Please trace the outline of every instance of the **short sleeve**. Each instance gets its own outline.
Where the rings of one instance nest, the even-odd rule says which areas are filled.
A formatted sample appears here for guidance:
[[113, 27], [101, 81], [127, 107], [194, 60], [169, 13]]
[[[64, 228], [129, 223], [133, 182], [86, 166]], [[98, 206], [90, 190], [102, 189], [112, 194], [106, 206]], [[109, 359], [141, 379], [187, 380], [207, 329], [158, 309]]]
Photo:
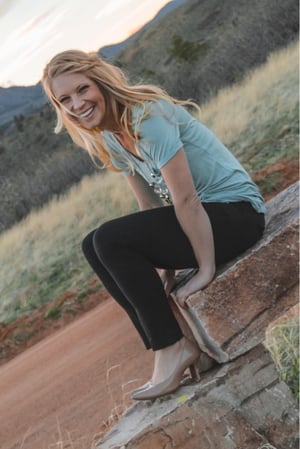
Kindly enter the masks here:
[[179, 121], [176, 115], [176, 105], [171, 104], [166, 101], [160, 101], [152, 104], [150, 113], [148, 114], [147, 118], [142, 121], [140, 127], [141, 143], [143, 147], [143, 152], [146, 153], [155, 164], [159, 170], [174, 157], [177, 152], [184, 146], [180, 138]]

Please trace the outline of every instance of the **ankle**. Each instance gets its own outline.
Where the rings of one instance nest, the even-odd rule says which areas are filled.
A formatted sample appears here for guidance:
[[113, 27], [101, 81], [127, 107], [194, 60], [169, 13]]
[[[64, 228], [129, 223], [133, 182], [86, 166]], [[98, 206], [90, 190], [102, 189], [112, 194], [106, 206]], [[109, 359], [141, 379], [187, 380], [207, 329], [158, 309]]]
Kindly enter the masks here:
[[158, 356], [164, 354], [171, 353], [178, 350], [181, 350], [184, 345], [185, 339], [184, 335], [183, 337], [172, 344], [159, 350], [155, 351], [155, 356]]
[[155, 351], [154, 370], [153, 369], [152, 382], [155, 384], [161, 381], [172, 374], [177, 363], [180, 358], [185, 341], [185, 337], [183, 337], [173, 344], [165, 348]]

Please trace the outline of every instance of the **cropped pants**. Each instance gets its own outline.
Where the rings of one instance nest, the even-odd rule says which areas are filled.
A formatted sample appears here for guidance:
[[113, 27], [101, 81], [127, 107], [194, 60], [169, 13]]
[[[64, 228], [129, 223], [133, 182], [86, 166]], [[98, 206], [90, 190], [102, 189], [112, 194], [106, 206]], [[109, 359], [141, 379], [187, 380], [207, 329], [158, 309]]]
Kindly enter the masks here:
[[[197, 268], [198, 264], [192, 248], [177, 219], [173, 205], [142, 211], [108, 221], [89, 233], [82, 242], [83, 254], [110, 294], [127, 313], [138, 332], [146, 348], [156, 350], [164, 348], [178, 341], [182, 336], [181, 330], [173, 314], [161, 280], [155, 268], [176, 269]], [[243, 252], [257, 242], [264, 232], [264, 215], [256, 212], [248, 202], [236, 202], [234, 203], [202, 203], [210, 219], [214, 238], [216, 266], [224, 264]]]

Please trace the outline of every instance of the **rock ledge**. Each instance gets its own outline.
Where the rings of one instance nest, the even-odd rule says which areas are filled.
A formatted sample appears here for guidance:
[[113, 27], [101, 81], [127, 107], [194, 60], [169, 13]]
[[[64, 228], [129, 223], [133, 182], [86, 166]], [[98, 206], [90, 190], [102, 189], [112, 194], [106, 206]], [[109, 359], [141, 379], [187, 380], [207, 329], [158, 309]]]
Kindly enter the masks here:
[[143, 401], [134, 405], [95, 448], [100, 449], [299, 449], [298, 406], [286, 384], [279, 381], [275, 367], [268, 352], [262, 346], [266, 328], [298, 302], [299, 222], [299, 183], [295, 183], [267, 203], [267, 226], [264, 236], [258, 244], [219, 271], [214, 281], [204, 290], [197, 292], [188, 299], [188, 311], [183, 311], [172, 304], [173, 309], [185, 333], [191, 338], [195, 339], [203, 352], [201, 359], [203, 375], [199, 384], [182, 386], [173, 394], [154, 401]]

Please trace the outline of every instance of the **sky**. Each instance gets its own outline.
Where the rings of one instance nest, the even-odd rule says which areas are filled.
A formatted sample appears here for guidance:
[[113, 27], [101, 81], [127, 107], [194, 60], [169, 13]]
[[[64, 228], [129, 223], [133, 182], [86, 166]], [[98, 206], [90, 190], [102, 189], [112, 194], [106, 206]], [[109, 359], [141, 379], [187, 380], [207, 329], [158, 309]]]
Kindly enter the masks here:
[[68, 49], [80, 49], [84, 51], [95, 51], [104, 46], [120, 42], [124, 40], [155, 16], [158, 11], [171, 0], [0, 0], [0, 86], [6, 87], [13, 85], [34, 85], [40, 80], [44, 66], [56, 53]]

